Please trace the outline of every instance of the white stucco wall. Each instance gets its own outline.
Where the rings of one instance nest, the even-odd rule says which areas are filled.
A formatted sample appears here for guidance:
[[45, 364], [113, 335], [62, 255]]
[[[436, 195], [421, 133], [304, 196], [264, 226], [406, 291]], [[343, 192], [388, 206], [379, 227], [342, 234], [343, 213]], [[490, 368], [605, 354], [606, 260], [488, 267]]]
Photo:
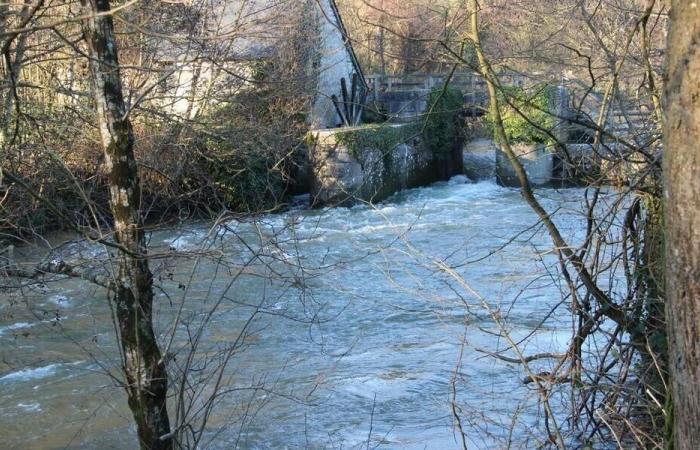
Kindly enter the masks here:
[[[342, 27], [332, 5], [332, 0], [300, 0], [290, 11], [289, 4], [298, 0], [246, 0], [246, 8], [252, 8], [242, 30], [232, 43], [234, 54], [255, 59], [256, 54], [261, 59], [274, 57], [274, 51], [261, 51], [264, 45], [272, 49], [285, 34], [289, 25], [299, 20], [299, 16], [290, 15], [291, 11], [295, 13], [315, 14], [309, 24], [318, 28], [310, 34], [316, 34], [316, 38], [306, 44], [313, 46], [315, 55], [313, 67], [310, 60], [308, 69], [315, 82], [313, 91], [308, 124], [313, 129], [336, 128], [341, 122], [331, 99], [332, 94], [342, 99], [340, 79], [345, 78], [349, 92], [353, 75], [356, 71], [352, 54], [346, 44]], [[193, 57], [184, 50], [168, 47], [162, 52], [179, 67], [166, 81], [166, 88], [158, 92], [160, 103], [167, 112], [184, 117], [189, 111], [190, 117], [195, 114], [206, 92], [214, 94], [234, 91], [247, 87], [239, 80], [249, 77], [249, 65], [244, 62], [227, 64], [227, 70], [237, 72], [241, 78], [216, 76], [217, 69], [205, 62], [197, 82], [197, 93], [193, 107], [189, 108], [194, 69], [191, 63], [181, 62]], [[233, 12], [249, 12], [240, 5], [241, 1], [234, 1], [226, 6], [221, 27], [225, 32], [238, 20]], [[216, 78], [216, 85], [212, 92], [205, 87]]]
[[[228, 95], [234, 95], [244, 89], [251, 88], [251, 84], [244, 81], [252, 76], [252, 70], [249, 64], [244, 62], [229, 64], [221, 64], [228, 73], [236, 73], [236, 77], [221, 73], [221, 70], [209, 62], [201, 62], [194, 95], [192, 91], [195, 71], [195, 67], [191, 64], [185, 64], [179, 65], [177, 70], [167, 79], [165, 93], [162, 89], [157, 94], [161, 100], [161, 105], [167, 113], [178, 116], [185, 120], [192, 120], [197, 114], [199, 109], [206, 103], [210, 106], [219, 102], [222, 98]], [[189, 105], [193, 99], [193, 105]]]
[[319, 23], [319, 43], [318, 50], [319, 54], [318, 80], [316, 96], [312, 106], [310, 124], [312, 128], [332, 128], [340, 124], [341, 120], [336, 111], [331, 99], [334, 94], [342, 100], [340, 80], [344, 77], [350, 90], [352, 75], [355, 71], [352, 57], [345, 44], [343, 34], [330, 4], [330, 0], [320, 0], [317, 11]]

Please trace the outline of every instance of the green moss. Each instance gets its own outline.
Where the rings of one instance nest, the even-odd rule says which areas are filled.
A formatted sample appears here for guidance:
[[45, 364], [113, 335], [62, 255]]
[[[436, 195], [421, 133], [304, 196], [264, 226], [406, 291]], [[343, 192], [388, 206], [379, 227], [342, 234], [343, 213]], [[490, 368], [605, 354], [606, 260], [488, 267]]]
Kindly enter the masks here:
[[380, 151], [384, 155], [391, 155], [391, 152], [399, 145], [407, 142], [420, 134], [420, 128], [416, 124], [397, 126], [383, 124], [379, 125], [372, 124], [350, 129], [337, 133], [336, 138], [337, 143], [346, 146], [351, 154], [360, 161], [364, 159], [363, 151], [369, 149], [375, 149]]
[[432, 91], [428, 100], [428, 106], [424, 117], [423, 130], [423, 135], [427, 146], [432, 152], [434, 159], [441, 160], [448, 158], [460, 133], [460, 129], [458, 121], [458, 113], [463, 107], [464, 102], [463, 95], [460, 90], [450, 87], [445, 88], [437, 88]]
[[[420, 122], [405, 124], [399, 126], [387, 124], [370, 124], [345, 130], [339, 130], [336, 136], [337, 143], [345, 146], [353, 156], [361, 162], [365, 159], [363, 152], [369, 149], [379, 150], [385, 158], [390, 158], [392, 151], [400, 144], [409, 142], [416, 137], [421, 138], [433, 155], [434, 159], [440, 159], [448, 156], [460, 132], [459, 122], [457, 118], [457, 114], [463, 106], [463, 95], [459, 90], [448, 87], [447, 89], [437, 88], [431, 92], [426, 113]], [[313, 133], [307, 137], [308, 144], [313, 144]]]
[[674, 443], [675, 443], [673, 430], [675, 417], [674, 412], [674, 408], [672, 394], [669, 386], [669, 390], [667, 393], [665, 407], [666, 415], [665, 428], [666, 446], [666, 450], [674, 450], [675, 446]]
[[358, 160], [364, 169], [367, 162], [366, 151], [371, 150], [379, 151], [383, 161], [383, 174], [386, 176], [393, 172], [393, 167], [392, 154], [395, 148], [400, 145], [408, 142], [420, 134], [420, 128], [418, 124], [395, 126], [384, 124], [378, 125], [367, 125], [340, 132], [336, 135], [336, 142], [341, 145], [345, 146], [353, 157]]
[[[413, 142], [417, 137], [422, 150], [430, 150], [432, 162], [446, 161], [450, 158], [456, 145], [460, 140], [462, 129], [459, 122], [458, 113], [463, 108], [463, 95], [459, 90], [451, 88], [444, 89], [440, 88], [433, 90], [428, 99], [428, 109], [421, 120], [410, 124], [369, 124], [358, 127], [339, 129], [334, 133], [335, 141], [338, 145], [345, 147], [352, 156], [366, 169], [367, 164], [372, 164], [368, 157], [379, 152], [383, 162], [383, 174], [386, 180], [394, 171], [392, 154], [398, 145]], [[315, 144], [316, 136], [310, 132], [306, 139], [310, 147]]]

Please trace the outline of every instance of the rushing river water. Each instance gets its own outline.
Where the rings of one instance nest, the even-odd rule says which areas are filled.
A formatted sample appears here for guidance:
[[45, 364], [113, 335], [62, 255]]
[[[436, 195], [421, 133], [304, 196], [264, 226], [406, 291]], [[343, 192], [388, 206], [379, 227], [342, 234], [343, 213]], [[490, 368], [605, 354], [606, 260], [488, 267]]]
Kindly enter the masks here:
[[[542, 417], [533, 388], [522, 385], [523, 367], [490, 358], [481, 352], [509, 349], [490, 313], [497, 309], [512, 336], [518, 340], [532, 334], [522, 345], [526, 353], [562, 350], [570, 329], [566, 304], [548, 314], [561, 300], [550, 240], [516, 190], [501, 188], [490, 182], [468, 184], [460, 177], [449, 182], [403, 192], [378, 205], [321, 210], [295, 210], [245, 221], [227, 220], [224, 227], [195, 224], [150, 235], [157, 281], [158, 330], [165, 346], [174, 328], [172, 367], [183, 364], [188, 343], [213, 307], [217, 307], [203, 331], [193, 372], [205, 374], [230, 355], [223, 379], [227, 393], [219, 398], [200, 448], [341, 448], [368, 447], [446, 449], [459, 447], [452, 405], [460, 415], [469, 444], [475, 448], [499, 448], [509, 433], [518, 446], [535, 446]], [[134, 430], [122, 391], [106, 372], [117, 374], [118, 356], [106, 293], [79, 280], [61, 280], [2, 294], [0, 314], [0, 434], [3, 448], [135, 448]], [[541, 190], [537, 193], [568, 239], [576, 242], [584, 228], [578, 212], [583, 194], [581, 190]], [[103, 259], [105, 250], [72, 243], [63, 250], [93, 262]]]

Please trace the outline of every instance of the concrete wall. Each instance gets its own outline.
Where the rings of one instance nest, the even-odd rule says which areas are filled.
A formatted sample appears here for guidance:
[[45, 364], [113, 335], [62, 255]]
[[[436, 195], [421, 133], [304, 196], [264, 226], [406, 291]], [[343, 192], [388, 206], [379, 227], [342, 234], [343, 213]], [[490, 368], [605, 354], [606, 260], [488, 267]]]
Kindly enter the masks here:
[[[285, 39], [290, 37], [290, 26], [297, 26], [294, 22], [308, 15], [309, 26], [317, 28], [308, 34], [316, 36], [303, 43], [315, 57], [298, 63], [303, 64], [311, 81], [308, 94], [313, 96], [309, 119], [310, 128], [333, 128], [341, 123], [331, 100], [332, 94], [341, 98], [340, 80], [345, 77], [349, 90], [353, 74], [361, 72], [333, 0], [300, 0], [296, 2], [281, 2], [274, 0], [228, 0], [213, 10], [220, 22], [220, 34], [235, 28], [237, 36], [227, 54], [212, 55], [193, 50], [186, 46], [180, 47], [169, 44], [158, 50], [157, 58], [166, 71], [173, 70], [172, 75], [161, 81], [162, 88], [156, 88], [162, 107], [166, 112], [190, 119], [202, 105], [202, 97], [206, 94], [212, 80], [218, 80], [211, 86], [212, 92], [223, 95], [224, 90], [232, 95], [242, 89], [255, 89], [256, 85], [247, 81], [254, 72], [253, 65], [275, 58]], [[203, 54], [217, 60], [217, 64], [206, 62], [201, 63], [201, 71], [195, 67], [198, 63], [191, 63], [192, 59]], [[191, 106], [191, 93], [195, 77], [197, 91]], [[218, 72], [222, 64], [231, 76], [226, 76]]]
[[[510, 187], [519, 187], [520, 184], [510, 162], [505, 153], [496, 144], [491, 138], [481, 138], [466, 142], [463, 147], [462, 154], [465, 175], [474, 181], [495, 179], [500, 185]], [[555, 157], [550, 150], [541, 144], [513, 144], [513, 149], [528, 175], [531, 186], [544, 186], [553, 182]]]
[[566, 147], [570, 162], [565, 161], [563, 157], [555, 166], [554, 179], [566, 185], [573, 185], [588, 184], [592, 179], [600, 183], [611, 185], [634, 185], [639, 183], [641, 178], [648, 176], [649, 165], [641, 158], [630, 158], [631, 150], [620, 144], [614, 143], [607, 143], [596, 148], [593, 144], [567, 144]]
[[[513, 144], [512, 147], [515, 154], [527, 173], [530, 184], [534, 186], [543, 186], [551, 183], [552, 179], [554, 157], [550, 150], [541, 144]], [[505, 152], [498, 148], [496, 154], [496, 181], [503, 186], [512, 187], [519, 187], [520, 183]]]
[[492, 139], [484, 138], [469, 141], [465, 143], [462, 156], [462, 160], [464, 167], [464, 172], [466, 176], [475, 181], [494, 179], [496, 171], [496, 155], [498, 148]]
[[[369, 126], [328, 130], [317, 130], [310, 132], [311, 178], [311, 201], [314, 206], [330, 205], [349, 205], [363, 201], [377, 202], [397, 191], [430, 183], [445, 177], [445, 167], [449, 165], [449, 161], [436, 161], [421, 136], [415, 133], [420, 129], [414, 123], [388, 126]], [[393, 137], [387, 140], [377, 139], [355, 139], [359, 134], [368, 133], [390, 133]], [[397, 132], [405, 136], [404, 142], [394, 142]], [[371, 142], [391, 142], [387, 145], [378, 145]]]
[[[532, 185], [539, 186], [551, 185], [556, 186], [573, 186], [584, 185], [595, 179], [602, 184], [621, 185], [633, 184], [642, 173], [643, 164], [624, 159], [624, 147], [614, 144], [599, 147], [596, 152], [591, 144], [565, 144], [569, 159], [558, 153], [539, 144], [515, 144], [514, 149], [528, 174]], [[507, 157], [489, 137], [467, 141], [463, 146], [462, 155], [465, 175], [474, 181], [495, 179], [502, 185], [512, 187], [520, 187], [517, 178]]]

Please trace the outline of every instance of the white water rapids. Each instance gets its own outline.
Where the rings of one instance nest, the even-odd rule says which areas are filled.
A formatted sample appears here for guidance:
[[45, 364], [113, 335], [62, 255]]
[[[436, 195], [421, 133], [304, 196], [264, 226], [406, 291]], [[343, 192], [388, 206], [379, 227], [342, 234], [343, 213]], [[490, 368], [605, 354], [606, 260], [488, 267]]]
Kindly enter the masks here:
[[[207, 371], [203, 361], [216, 359], [234, 343], [256, 307], [258, 312], [246, 330], [246, 337], [228, 363], [224, 378], [226, 393], [218, 401], [200, 448], [368, 448], [373, 448], [444, 449], [461, 447], [451, 404], [457, 405], [470, 448], [501, 448], [511, 435], [515, 447], [532, 448], [543, 438], [541, 405], [532, 386], [523, 385], [524, 367], [490, 358], [480, 349], [515, 357], [490, 314], [497, 309], [511, 336], [520, 341], [523, 353], [558, 352], [565, 348], [571, 331], [570, 315], [561, 293], [551, 241], [517, 191], [488, 182], [470, 184], [461, 176], [449, 182], [403, 192], [378, 205], [319, 210], [293, 210], [252, 220], [227, 222], [227, 229], [197, 223], [150, 235], [152, 253], [185, 252], [183, 257], [155, 259], [152, 264], [156, 274], [158, 330], [165, 346], [179, 309], [183, 308], [170, 351], [182, 362], [188, 336], [222, 298], [203, 334], [196, 370]], [[118, 354], [105, 291], [78, 280], [62, 280], [0, 294], [0, 434], [3, 448], [39, 449], [66, 448], [134, 449], [135, 433], [122, 389], [104, 372], [118, 373]], [[578, 242], [585, 231], [581, 210], [583, 190], [538, 190], [538, 196], [570, 242]], [[75, 256], [97, 261], [106, 256], [103, 249], [71, 243]], [[197, 262], [193, 255], [203, 250], [209, 254]], [[240, 266], [251, 260], [246, 270], [239, 274]], [[538, 369], [550, 363], [535, 363]]]

